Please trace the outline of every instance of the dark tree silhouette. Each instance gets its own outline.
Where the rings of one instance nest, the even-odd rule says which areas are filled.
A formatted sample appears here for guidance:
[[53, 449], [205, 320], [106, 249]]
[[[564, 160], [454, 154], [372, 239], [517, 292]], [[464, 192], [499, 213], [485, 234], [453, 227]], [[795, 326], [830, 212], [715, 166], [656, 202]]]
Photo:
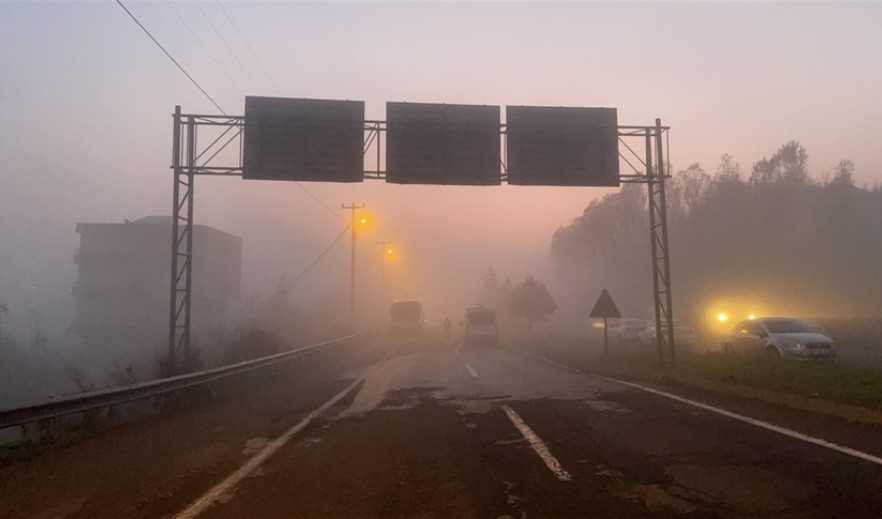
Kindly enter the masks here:
[[[748, 179], [730, 155], [724, 155], [711, 178], [696, 163], [674, 175], [667, 185], [672, 268], [676, 311], [682, 318], [697, 320], [719, 297], [750, 298], [779, 311], [811, 317], [840, 316], [877, 316], [882, 295], [882, 242], [877, 238], [882, 227], [882, 190], [863, 189], [855, 185], [855, 165], [844, 159], [833, 169], [831, 182], [823, 183], [808, 177], [807, 151], [793, 140], [780, 147], [771, 157], [755, 162]], [[642, 316], [651, 305], [652, 281], [647, 259], [649, 252], [648, 217], [644, 187], [628, 184], [622, 190], [592, 202], [572, 224], [556, 231], [550, 248], [560, 285], [568, 288], [566, 309], [578, 307], [581, 315], [589, 311], [582, 295], [606, 288], [615, 293], [622, 312]]]
[[540, 283], [531, 276], [528, 276], [524, 281], [513, 288], [511, 294], [510, 305], [510, 309], [513, 315], [527, 319], [529, 326], [530, 332], [532, 332], [534, 322], [539, 321], [544, 321], [546, 317], [556, 310], [557, 306], [554, 300], [544, 284]]

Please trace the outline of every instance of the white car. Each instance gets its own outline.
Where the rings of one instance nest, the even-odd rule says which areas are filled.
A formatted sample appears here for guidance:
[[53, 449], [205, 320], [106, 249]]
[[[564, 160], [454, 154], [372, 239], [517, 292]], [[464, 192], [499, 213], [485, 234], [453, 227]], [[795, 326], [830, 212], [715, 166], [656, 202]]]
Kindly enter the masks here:
[[608, 330], [610, 342], [616, 344], [637, 343], [640, 339], [640, 333], [645, 330], [646, 325], [643, 320], [634, 318], [611, 319], [608, 325]]
[[[695, 338], [694, 329], [678, 319], [673, 319], [674, 341], [676, 346], [692, 346], [695, 342]], [[644, 346], [653, 346], [656, 342], [656, 324], [654, 319], [646, 321], [645, 330], [640, 334], [641, 342]], [[663, 319], [662, 326], [663, 333], [666, 330], [666, 323]]]
[[790, 318], [759, 318], [741, 322], [723, 338], [721, 345], [724, 352], [741, 352], [766, 355], [772, 359], [807, 360], [830, 360], [836, 358], [837, 348], [831, 338], [818, 332], [810, 323]]

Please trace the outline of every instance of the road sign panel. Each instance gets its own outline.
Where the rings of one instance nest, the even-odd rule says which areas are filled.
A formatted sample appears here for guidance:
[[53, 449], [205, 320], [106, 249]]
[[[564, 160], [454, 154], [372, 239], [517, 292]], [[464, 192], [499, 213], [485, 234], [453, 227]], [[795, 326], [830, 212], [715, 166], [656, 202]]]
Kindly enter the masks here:
[[589, 315], [592, 318], [620, 318], [621, 314], [614, 302], [608, 291], [605, 288], [600, 295], [594, 307]]
[[496, 106], [407, 103], [388, 102], [387, 106], [386, 123], [386, 181], [391, 183], [414, 184], [496, 185], [501, 184], [500, 149], [500, 108]]
[[363, 145], [364, 133], [364, 101], [351, 101], [296, 99], [247, 96], [245, 105], [243, 157], [243, 179], [338, 182], [362, 182], [364, 173]]
[[619, 186], [619, 172], [617, 110], [613, 108], [583, 108], [520, 106], [507, 106], [506, 112], [507, 154], [507, 180], [509, 184], [522, 185], [594, 186]]

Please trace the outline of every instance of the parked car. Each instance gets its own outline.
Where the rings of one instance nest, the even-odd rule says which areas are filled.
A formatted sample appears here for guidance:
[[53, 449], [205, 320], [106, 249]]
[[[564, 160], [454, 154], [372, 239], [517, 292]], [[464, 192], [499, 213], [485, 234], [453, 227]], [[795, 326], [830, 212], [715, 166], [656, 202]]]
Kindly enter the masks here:
[[773, 359], [805, 360], [820, 359], [832, 359], [836, 357], [837, 349], [833, 340], [829, 337], [816, 331], [810, 323], [793, 318], [758, 318], [741, 322], [722, 339], [721, 345], [724, 352], [741, 352], [753, 354], [764, 354]]
[[[674, 331], [674, 337], [675, 345], [680, 346], [692, 346], [695, 342], [695, 338], [694, 329], [679, 319], [673, 319]], [[653, 346], [656, 342], [656, 324], [654, 319], [646, 321], [644, 330], [640, 335], [641, 343], [645, 346]], [[663, 331], [667, 328], [667, 324], [663, 319], [662, 324]]]
[[640, 341], [640, 333], [645, 330], [646, 325], [643, 320], [634, 318], [611, 319], [608, 324], [608, 328], [609, 340], [614, 344], [636, 343]]
[[493, 345], [498, 343], [498, 325], [495, 310], [481, 306], [475, 306], [467, 309], [465, 313], [463, 325], [464, 327], [464, 338], [466, 345]]

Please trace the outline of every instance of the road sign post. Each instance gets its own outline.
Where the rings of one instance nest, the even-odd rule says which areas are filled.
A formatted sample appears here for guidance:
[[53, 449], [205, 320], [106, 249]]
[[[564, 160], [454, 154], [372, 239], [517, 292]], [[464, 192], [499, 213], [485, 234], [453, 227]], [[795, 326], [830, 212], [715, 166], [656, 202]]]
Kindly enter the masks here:
[[607, 356], [608, 354], [608, 318], [604, 317], [604, 355]]
[[608, 291], [604, 289], [598, 298], [589, 316], [592, 318], [603, 318], [604, 322], [604, 356], [608, 355], [608, 318], [620, 318], [621, 314], [614, 302]]

